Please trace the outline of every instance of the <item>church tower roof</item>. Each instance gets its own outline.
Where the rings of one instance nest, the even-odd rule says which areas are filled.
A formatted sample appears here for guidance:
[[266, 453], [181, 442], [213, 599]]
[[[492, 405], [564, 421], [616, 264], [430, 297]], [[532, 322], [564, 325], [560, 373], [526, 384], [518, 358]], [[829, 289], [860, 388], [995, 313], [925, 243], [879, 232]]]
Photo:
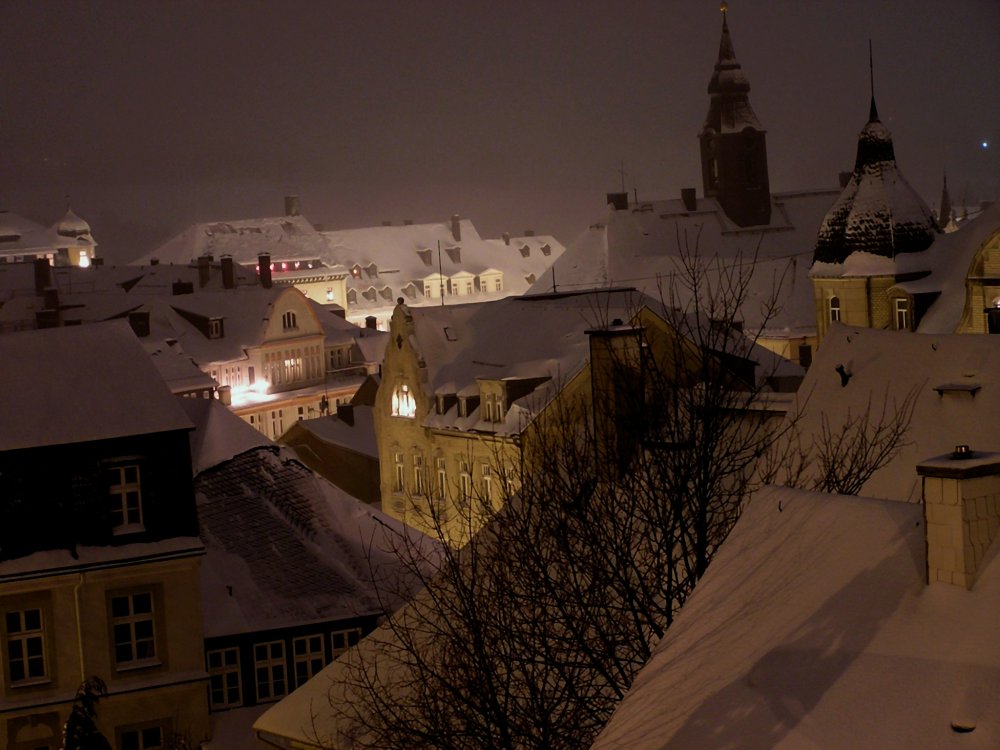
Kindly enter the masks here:
[[905, 179], [897, 166], [890, 131], [880, 122], [873, 94], [868, 121], [859, 134], [854, 170], [840, 196], [821, 223], [814, 254], [814, 262], [841, 263], [852, 253], [861, 251], [889, 258], [902, 253], [921, 252], [930, 246], [939, 230], [927, 205]]
[[80, 237], [91, 233], [91, 229], [88, 223], [73, 212], [71, 208], [67, 207], [66, 213], [56, 225], [57, 234], [64, 237]]
[[716, 133], [739, 132], [746, 127], [763, 130], [760, 123], [750, 105], [748, 96], [750, 84], [736, 57], [727, 19], [728, 8], [725, 2], [722, 6], [723, 23], [718, 56], [708, 88], [711, 98], [709, 111], [702, 130], [711, 130]]

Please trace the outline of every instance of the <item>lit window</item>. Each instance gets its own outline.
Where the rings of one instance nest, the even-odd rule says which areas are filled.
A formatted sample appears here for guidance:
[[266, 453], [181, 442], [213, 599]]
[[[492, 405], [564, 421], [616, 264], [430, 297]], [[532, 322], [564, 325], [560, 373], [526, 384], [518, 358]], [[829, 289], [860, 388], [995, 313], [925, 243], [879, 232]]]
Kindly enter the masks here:
[[502, 291], [502, 283], [501, 278], [497, 277], [495, 281], [495, 291], [500, 292], [498, 291]]
[[327, 288], [326, 293], [326, 300], [329, 301], [333, 301], [334, 297], [334, 290], [331, 288]]
[[901, 298], [894, 299], [896, 329], [901, 330], [910, 330], [909, 319], [909, 299]]
[[411, 418], [415, 417], [416, 408], [415, 401], [408, 385], [402, 384], [393, 392], [391, 408], [393, 416], [397, 416]]
[[207, 651], [207, 667], [210, 678], [210, 700], [212, 709], [220, 709], [242, 705], [239, 660], [239, 651], [236, 647]]
[[283, 410], [270, 410], [271, 424], [271, 434], [273, 438], [277, 438], [284, 432], [283, 423]]
[[164, 732], [163, 727], [156, 725], [135, 729], [126, 729], [120, 731], [120, 750], [155, 750], [164, 747]]
[[208, 323], [208, 336], [210, 339], [214, 339], [222, 337], [222, 319], [210, 319]]
[[445, 459], [442, 457], [436, 459], [437, 479], [437, 490], [441, 498], [445, 497], [447, 488], [447, 476], [446, 463]]
[[43, 614], [41, 609], [31, 608], [20, 610], [8, 611], [4, 617], [6, 646], [6, 658], [9, 680], [12, 686], [46, 680], [47, 674], [44, 641]]
[[311, 635], [293, 639], [293, 656], [295, 681], [296, 687], [301, 686], [325, 667], [325, 652], [322, 635]]
[[142, 666], [156, 661], [156, 650], [153, 605], [153, 594], [149, 591], [111, 597], [112, 631], [113, 635], [115, 662], [118, 667]]
[[283, 329], [288, 330], [297, 328], [297, 320], [296, 313], [292, 311], [287, 311], [282, 316]]
[[484, 462], [481, 466], [482, 489], [483, 499], [487, 502], [492, 502], [492, 473], [490, 465]]
[[460, 462], [460, 479], [461, 501], [468, 502], [472, 494], [472, 481], [470, 464], [464, 460]]
[[287, 686], [284, 642], [279, 641], [254, 645], [254, 659], [257, 700], [261, 702], [277, 699], [287, 694]]
[[334, 659], [349, 648], [357, 644], [361, 637], [361, 630], [357, 628], [332, 632], [333, 654]]
[[413, 456], [414, 494], [417, 495], [421, 495], [425, 494], [424, 472], [423, 457], [418, 454]]
[[836, 322], [841, 320], [841, 307], [839, 297], [832, 297], [829, 301], [829, 314], [831, 322]]
[[109, 468], [106, 473], [112, 522], [113, 534], [125, 534], [143, 530], [140, 473], [138, 464], [128, 464]]

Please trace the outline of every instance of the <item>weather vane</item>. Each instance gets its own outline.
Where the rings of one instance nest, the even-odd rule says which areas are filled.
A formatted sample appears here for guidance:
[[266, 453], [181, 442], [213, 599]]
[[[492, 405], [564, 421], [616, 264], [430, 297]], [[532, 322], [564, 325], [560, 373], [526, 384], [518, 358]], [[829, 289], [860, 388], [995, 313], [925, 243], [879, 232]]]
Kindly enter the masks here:
[[720, 3], [720, 10], [724, 17], [726, 16], [728, 9], [728, 3], [724, 0]]

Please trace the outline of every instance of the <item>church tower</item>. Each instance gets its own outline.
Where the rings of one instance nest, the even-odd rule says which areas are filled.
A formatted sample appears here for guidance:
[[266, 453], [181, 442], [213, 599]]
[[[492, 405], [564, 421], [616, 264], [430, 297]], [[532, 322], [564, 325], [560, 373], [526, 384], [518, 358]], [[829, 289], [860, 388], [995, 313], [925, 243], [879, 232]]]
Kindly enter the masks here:
[[722, 2], [723, 23], [718, 58], [708, 89], [711, 98], [709, 111], [699, 136], [705, 196], [716, 198], [731, 221], [742, 227], [769, 224], [771, 211], [765, 133], [751, 107], [748, 96], [750, 85], [736, 58], [727, 22], [727, 5]]

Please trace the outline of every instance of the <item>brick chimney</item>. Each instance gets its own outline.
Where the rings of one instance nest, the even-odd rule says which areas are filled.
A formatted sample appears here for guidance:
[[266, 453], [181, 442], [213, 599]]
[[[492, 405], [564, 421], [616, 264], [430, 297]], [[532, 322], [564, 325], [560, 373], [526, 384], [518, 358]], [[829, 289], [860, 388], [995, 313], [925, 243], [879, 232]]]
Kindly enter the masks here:
[[609, 324], [586, 332], [589, 338], [591, 379], [596, 459], [600, 465], [619, 469], [624, 467], [635, 447], [635, 438], [640, 438], [644, 395], [642, 386], [643, 370], [643, 328], [615, 319]]
[[922, 479], [927, 551], [927, 579], [929, 583], [941, 581], [970, 589], [976, 581], [980, 564], [1000, 528], [1000, 453], [973, 452], [967, 445], [959, 445], [953, 453], [926, 460], [917, 466], [917, 473]]
[[230, 255], [222, 255], [220, 261], [223, 284], [223, 289], [235, 289], [235, 278], [233, 260]]
[[211, 256], [205, 255], [197, 257], [197, 263], [199, 283], [200, 288], [207, 286], [210, 278], [210, 264], [212, 259]]
[[271, 259], [269, 254], [263, 253], [258, 256], [258, 270], [261, 286], [266, 289], [270, 289], [272, 285]]
[[46, 288], [51, 286], [51, 266], [49, 260], [45, 258], [36, 258], [34, 261], [34, 272], [35, 290], [36, 294], [40, 295], [44, 294]]

